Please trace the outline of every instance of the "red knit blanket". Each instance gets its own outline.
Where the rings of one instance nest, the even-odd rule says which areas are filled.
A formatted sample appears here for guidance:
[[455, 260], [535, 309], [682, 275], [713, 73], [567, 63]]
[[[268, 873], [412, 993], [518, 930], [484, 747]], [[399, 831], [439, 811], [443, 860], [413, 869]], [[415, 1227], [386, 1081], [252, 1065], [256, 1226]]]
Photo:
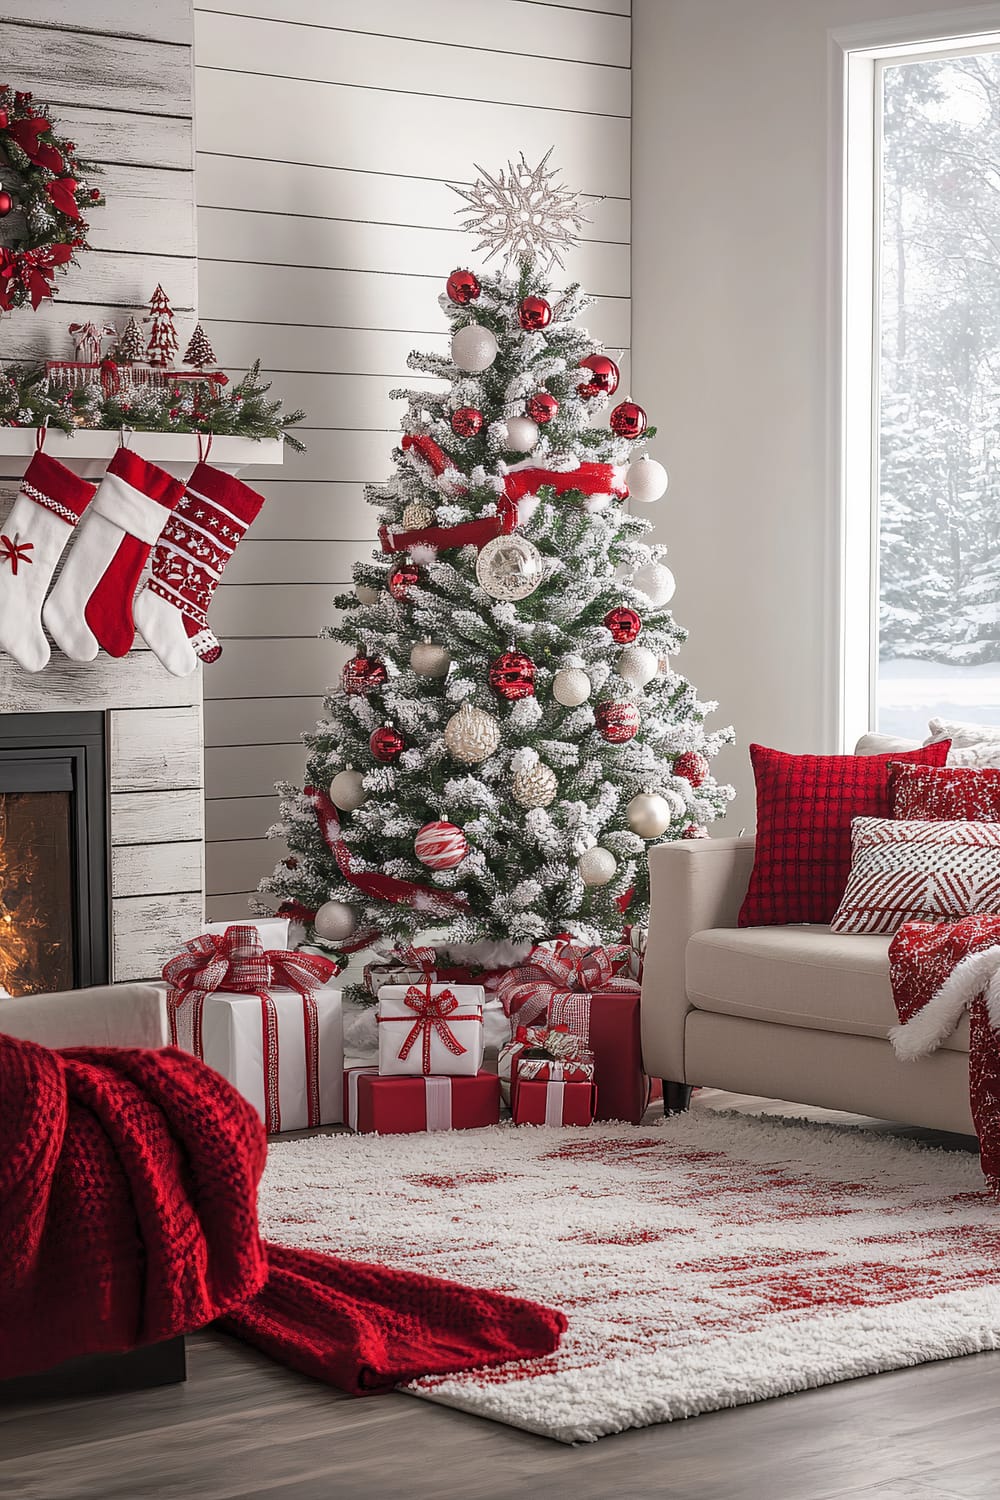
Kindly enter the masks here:
[[896, 1055], [905, 1060], [914, 1060], [935, 1051], [954, 1030], [967, 1010], [970, 1018], [970, 1107], [980, 1144], [982, 1168], [992, 1191], [1000, 1198], [1000, 915], [982, 915], [942, 924], [912, 922], [904, 924], [890, 944], [889, 957], [894, 1004], [902, 1024], [889, 1033]]
[[556, 1348], [565, 1325], [564, 1315], [521, 1299], [475, 1290], [445, 1280], [263, 1243], [258, 1234], [255, 1196], [267, 1153], [264, 1130], [254, 1110], [228, 1083], [191, 1055], [175, 1050], [76, 1049], [58, 1052], [0, 1035], [0, 1379], [37, 1372], [74, 1356], [124, 1350], [194, 1330], [219, 1318], [224, 1329], [292, 1367], [354, 1393], [390, 1388], [413, 1377], [546, 1355]]

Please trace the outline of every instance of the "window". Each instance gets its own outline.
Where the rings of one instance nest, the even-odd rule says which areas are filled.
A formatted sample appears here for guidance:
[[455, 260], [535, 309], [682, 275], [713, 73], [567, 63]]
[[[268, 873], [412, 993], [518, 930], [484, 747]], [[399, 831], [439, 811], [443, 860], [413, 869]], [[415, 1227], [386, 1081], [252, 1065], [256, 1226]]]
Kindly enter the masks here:
[[847, 289], [843, 405], [846, 426], [843, 632], [845, 740], [865, 726], [922, 740], [931, 715], [1000, 725], [1000, 41], [994, 37], [972, 43], [857, 55], [853, 79], [848, 65], [848, 142], [845, 199]]

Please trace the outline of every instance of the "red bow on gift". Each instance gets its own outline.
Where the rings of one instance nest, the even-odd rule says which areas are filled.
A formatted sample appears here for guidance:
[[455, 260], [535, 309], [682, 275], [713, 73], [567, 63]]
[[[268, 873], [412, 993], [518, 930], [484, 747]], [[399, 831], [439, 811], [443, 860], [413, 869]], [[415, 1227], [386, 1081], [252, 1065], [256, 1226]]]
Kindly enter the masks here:
[[233, 924], [222, 934], [204, 934], [186, 943], [182, 952], [167, 962], [162, 971], [163, 977], [180, 998], [193, 993], [209, 994], [217, 990], [246, 994], [259, 994], [273, 988], [289, 988], [304, 996], [328, 982], [337, 972], [337, 965], [324, 957], [294, 951], [264, 950], [257, 929], [250, 924]]
[[425, 1076], [431, 1073], [431, 1037], [436, 1033], [444, 1045], [454, 1056], [461, 1056], [468, 1050], [454, 1034], [448, 1021], [483, 1021], [480, 1011], [459, 1012], [459, 1001], [451, 991], [446, 989], [435, 995], [431, 993], [431, 983], [429, 979], [424, 990], [415, 985], [409, 987], [403, 1002], [417, 1017], [412, 1023], [407, 1015], [397, 1017], [377, 1015], [377, 1024], [400, 1022], [412, 1026], [396, 1055], [405, 1062], [419, 1038], [422, 1043], [422, 1071]]
[[570, 1032], [565, 1025], [543, 1027], [516, 1025], [512, 1042], [521, 1047], [541, 1051], [553, 1060], [559, 1061], [574, 1060], [589, 1061], [592, 1055], [583, 1039]]
[[534, 947], [522, 964], [510, 969], [501, 982], [497, 992], [506, 1014], [516, 1013], [519, 1024], [526, 1025], [546, 1014], [550, 1000], [557, 994], [571, 992], [580, 994], [611, 990], [622, 993], [640, 993], [641, 987], [637, 981], [615, 972], [623, 957], [618, 951], [599, 946], [588, 949], [564, 942], [554, 948]]

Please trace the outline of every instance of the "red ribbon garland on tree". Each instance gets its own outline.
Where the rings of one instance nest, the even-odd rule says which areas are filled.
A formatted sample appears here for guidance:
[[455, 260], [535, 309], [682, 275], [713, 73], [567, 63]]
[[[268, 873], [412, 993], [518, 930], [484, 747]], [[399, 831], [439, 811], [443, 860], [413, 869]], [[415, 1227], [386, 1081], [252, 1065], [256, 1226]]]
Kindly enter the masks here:
[[305, 787], [304, 794], [314, 808], [321, 833], [344, 879], [368, 896], [410, 906], [434, 916], [447, 916], [454, 910], [468, 907], [465, 898], [458, 893], [429, 887], [371, 871], [361, 871], [354, 868], [350, 850], [342, 836], [338, 812], [328, 795], [322, 791], [311, 787]]

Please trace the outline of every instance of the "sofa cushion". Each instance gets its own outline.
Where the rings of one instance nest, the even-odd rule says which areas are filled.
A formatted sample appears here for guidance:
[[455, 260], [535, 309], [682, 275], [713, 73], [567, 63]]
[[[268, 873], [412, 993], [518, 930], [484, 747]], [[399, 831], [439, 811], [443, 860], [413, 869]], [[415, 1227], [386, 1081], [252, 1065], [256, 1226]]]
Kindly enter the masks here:
[[748, 889], [737, 920], [740, 927], [830, 922], [845, 888], [851, 864], [851, 820], [856, 817], [888, 817], [892, 808], [889, 787], [890, 763], [894, 760], [932, 766], [946, 763], [947, 741], [896, 755], [791, 755], [756, 744], [749, 746], [757, 793], [757, 829], [754, 864]]
[[[686, 985], [689, 1002], [698, 1009], [800, 1027], [883, 1038], [898, 1020], [892, 1001], [888, 960], [889, 937], [877, 935], [836, 935], [827, 926], [803, 925], [738, 929], [716, 929], [699, 932], [690, 939], [686, 952]], [[944, 1046], [966, 1052], [969, 1045], [968, 1023], [966, 1019]]]

